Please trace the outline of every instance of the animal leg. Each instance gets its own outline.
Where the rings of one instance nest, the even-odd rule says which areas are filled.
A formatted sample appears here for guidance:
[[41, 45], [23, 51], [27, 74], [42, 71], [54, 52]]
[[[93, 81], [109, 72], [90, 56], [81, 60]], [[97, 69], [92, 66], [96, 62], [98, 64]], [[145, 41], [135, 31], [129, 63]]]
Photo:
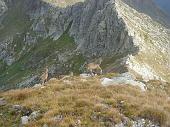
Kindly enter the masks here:
[[100, 74], [104, 73], [103, 72], [103, 71], [99, 65], [98, 68], [100, 70]]
[[47, 82], [47, 79], [45, 79], [44, 84]]
[[43, 85], [43, 82], [45, 81], [41, 80], [41, 85]]
[[93, 76], [93, 71], [94, 70], [90, 69], [91, 76]]

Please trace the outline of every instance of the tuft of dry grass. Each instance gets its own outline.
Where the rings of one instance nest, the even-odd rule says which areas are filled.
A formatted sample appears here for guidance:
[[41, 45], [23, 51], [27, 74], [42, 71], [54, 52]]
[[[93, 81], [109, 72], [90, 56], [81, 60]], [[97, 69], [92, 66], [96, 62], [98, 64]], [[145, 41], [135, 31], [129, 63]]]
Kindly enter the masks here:
[[[79, 124], [82, 126], [92, 126], [97, 127], [102, 126], [102, 127], [106, 126], [108, 127], [114, 124], [119, 123], [123, 120], [124, 117], [128, 117], [130, 119], [143, 118], [148, 119], [163, 126], [170, 126], [170, 123], [167, 121], [170, 121], [170, 102], [169, 95], [168, 91], [170, 90], [168, 85], [164, 85], [164, 89], [159, 89], [158, 85], [154, 85], [155, 82], [150, 82], [146, 85], [150, 86], [155, 86], [153, 90], [152, 88], [145, 92], [140, 91], [137, 87], [126, 85], [115, 85], [107, 87], [103, 87], [100, 82], [100, 77], [96, 76], [85, 80], [78, 77], [73, 77], [62, 80], [53, 79], [46, 83], [46, 86], [43, 88], [31, 88], [15, 90], [8, 91], [0, 94], [0, 96], [4, 98], [8, 101], [9, 105], [18, 104], [22, 105], [33, 110], [34, 111], [41, 110], [43, 116], [36, 121], [31, 122], [26, 126], [31, 127], [40, 127], [46, 124], [51, 127], [55, 126], [66, 127], [73, 125], [77, 125], [78, 121], [82, 121]], [[12, 126], [15, 120], [12, 115], [5, 114], [10, 118], [10, 125]], [[2, 125], [0, 121], [0, 126]], [[1, 106], [0, 110], [2, 110]], [[8, 108], [5, 109], [8, 110]]]
[[146, 107], [141, 111], [140, 116], [146, 119], [148, 119], [156, 123], [160, 123], [161, 125], [165, 124], [165, 121], [167, 121], [168, 117], [166, 113], [165, 111], [164, 113], [164, 110], [159, 108], [153, 107]]

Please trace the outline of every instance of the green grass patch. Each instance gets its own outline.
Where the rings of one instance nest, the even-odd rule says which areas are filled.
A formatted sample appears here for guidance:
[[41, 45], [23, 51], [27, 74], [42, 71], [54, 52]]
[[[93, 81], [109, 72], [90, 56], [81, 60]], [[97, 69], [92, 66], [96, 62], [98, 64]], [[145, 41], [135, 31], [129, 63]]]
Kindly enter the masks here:
[[[20, 59], [10, 66], [5, 70], [1, 73], [0, 78], [1, 76], [0, 82], [2, 82], [8, 85], [14, 85], [20, 82], [28, 76], [32, 74], [40, 74], [43, 69], [45, 66], [49, 66], [55, 63], [54, 58], [56, 58], [57, 53], [55, 52], [63, 53], [66, 51], [71, 51], [75, 50], [76, 46], [73, 38], [69, 36], [68, 32], [70, 25], [68, 28], [58, 40], [53, 40], [53, 39], [49, 37], [45, 39], [39, 39], [37, 44], [27, 53], [20, 58]], [[79, 55], [73, 54], [72, 58], [68, 61], [72, 63], [73, 63], [73, 67], [70, 69], [77, 73], [80, 72], [79, 69], [80, 67], [84, 62], [85, 61], [82, 55]], [[17, 45], [18, 43], [18, 49], [15, 50], [18, 51], [19, 51], [22, 46], [20, 38], [19, 38], [15, 41]], [[41, 66], [38, 65], [42, 64], [41, 65]]]

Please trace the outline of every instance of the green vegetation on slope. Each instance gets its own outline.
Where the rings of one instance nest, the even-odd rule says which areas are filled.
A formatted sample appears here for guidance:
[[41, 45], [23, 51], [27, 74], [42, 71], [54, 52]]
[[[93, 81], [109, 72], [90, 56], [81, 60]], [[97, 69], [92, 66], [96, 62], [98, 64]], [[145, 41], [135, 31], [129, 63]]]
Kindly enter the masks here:
[[[4, 82], [8, 84], [15, 84], [22, 80], [22, 78], [23, 78], [30, 75], [31, 74], [36, 74], [41, 72], [41, 69], [45, 67], [45, 66], [49, 66], [57, 61], [53, 60], [56, 56], [57, 55], [56, 51], [58, 51], [61, 53], [70, 50], [74, 50], [75, 48], [75, 46], [73, 38], [69, 37], [69, 35], [66, 31], [58, 40], [54, 41], [54, 40], [50, 38], [39, 40], [39, 43], [21, 58], [16, 62], [10, 66], [1, 74], [1, 78], [2, 78], [1, 82]], [[77, 67], [84, 62], [83, 59], [83, 57], [81, 55], [77, 56], [74, 54], [72, 54], [76, 56], [74, 56], [71, 61], [74, 63], [75, 63], [74, 69], [77, 70]], [[36, 68], [40, 66], [38, 66], [41, 62], [41, 66], [40, 68]]]
[[[53, 40], [53, 39], [49, 37], [45, 39], [41, 38], [38, 38], [37, 41], [36, 45], [30, 46], [27, 45], [23, 42], [25, 37], [27, 33], [29, 33], [33, 36], [36, 36], [36, 33], [31, 30], [31, 27], [32, 23], [25, 13], [25, 11], [22, 6], [23, 5], [22, 0], [19, 0], [6, 12], [5, 17], [2, 23], [4, 27], [1, 29], [0, 34], [0, 38], [5, 39], [6, 39], [10, 38], [12, 42], [8, 46], [8, 51], [12, 51], [13, 54], [17, 60], [17, 61], [10, 66], [6, 66], [1, 60], [0, 63], [0, 85], [5, 85], [5, 87], [10, 88], [15, 88], [18, 83], [23, 81], [31, 75], [40, 75], [45, 67], [59, 62], [56, 58], [59, 52], [59, 54], [61, 54], [67, 51], [73, 52], [72, 53], [72, 57], [70, 61], [68, 62], [74, 63], [73, 67], [71, 68], [74, 72], [78, 72], [79, 70], [80, 65], [84, 62], [84, 59], [82, 55], [78, 55], [74, 54], [73, 50], [77, 47], [76, 46], [72, 37], [70, 37], [68, 32], [70, 28], [71, 23], [63, 34], [58, 40]], [[25, 50], [23, 50], [23, 47], [25, 47]], [[62, 65], [64, 64], [62, 63], [58, 63]]]
[[15, 3], [15, 5], [10, 8], [5, 14], [5, 18], [4, 18], [2, 23], [4, 27], [5, 28], [1, 29], [0, 34], [0, 38], [3, 37], [9, 36], [12, 35], [16, 35], [16, 33], [20, 33], [21, 31], [21, 33], [28, 29], [28, 26], [32, 25], [31, 24], [31, 23], [28, 17], [26, 16], [24, 11], [22, 7], [22, 1], [19, 1]]
[[[1, 72], [0, 77], [0, 82], [6, 85], [6, 87], [11, 88], [17, 87], [16, 86], [16, 84], [22, 81], [28, 77], [30, 75], [37, 75], [41, 74], [41, 73], [45, 67], [45, 66], [49, 66], [59, 61], [55, 60], [56, 57], [58, 52], [60, 53], [64, 53], [66, 51], [72, 51], [76, 48], [74, 42], [73, 38], [69, 37], [69, 35], [66, 31], [58, 40], [54, 41], [54, 40], [50, 38], [39, 40], [39, 41], [30, 51], [20, 58], [20, 59], [10, 66], [9, 67], [5, 66], [3, 62], [1, 62], [1, 65], [2, 67], [0, 71]], [[79, 71], [80, 66], [84, 63], [84, 59], [82, 55], [81, 54], [77, 55], [76, 54], [72, 54], [71, 58], [68, 62], [67, 64], [72, 63], [73, 63], [73, 66], [69, 69], [76, 73], [80, 72]]]

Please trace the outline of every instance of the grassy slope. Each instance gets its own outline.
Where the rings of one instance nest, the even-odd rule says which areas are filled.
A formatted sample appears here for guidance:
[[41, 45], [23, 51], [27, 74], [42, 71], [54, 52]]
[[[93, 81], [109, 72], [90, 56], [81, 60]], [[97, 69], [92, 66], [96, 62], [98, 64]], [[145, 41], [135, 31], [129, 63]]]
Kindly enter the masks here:
[[[164, 90], [160, 89], [162, 84], [156, 81], [150, 81], [149, 90], [145, 92], [141, 92], [138, 88], [130, 86], [118, 86], [102, 87], [100, 83], [99, 77], [91, 78], [87, 80], [82, 79], [79, 77], [72, 77], [65, 80], [61, 80], [53, 79], [48, 82], [44, 88], [36, 88], [13, 90], [5, 92], [0, 94], [0, 97], [4, 97], [8, 102], [9, 104], [0, 108], [0, 110], [2, 113], [0, 121], [0, 126], [4, 125], [3, 124], [3, 119], [6, 119], [6, 126], [12, 126], [15, 122], [15, 124], [19, 123], [19, 119], [21, 114], [16, 114], [10, 111], [10, 105], [17, 104], [25, 106], [27, 109], [31, 109], [34, 111], [40, 110], [42, 114], [40, 118], [35, 121], [30, 122], [27, 126], [30, 127], [40, 127], [44, 124], [47, 124], [51, 127], [55, 126], [66, 127], [70, 125], [75, 125], [78, 120], [82, 121], [81, 122], [81, 126], [94, 127], [103, 127], [107, 126], [109, 127], [112, 122], [116, 123], [120, 123], [123, 116], [129, 117], [131, 119], [135, 119], [138, 117], [142, 117], [157, 122], [162, 125], [169, 126], [170, 124], [170, 100], [167, 99], [170, 95], [170, 87], [166, 84], [164, 86]], [[56, 122], [53, 118], [58, 115], [62, 116], [62, 120]], [[119, 103], [124, 100], [123, 104]]]

